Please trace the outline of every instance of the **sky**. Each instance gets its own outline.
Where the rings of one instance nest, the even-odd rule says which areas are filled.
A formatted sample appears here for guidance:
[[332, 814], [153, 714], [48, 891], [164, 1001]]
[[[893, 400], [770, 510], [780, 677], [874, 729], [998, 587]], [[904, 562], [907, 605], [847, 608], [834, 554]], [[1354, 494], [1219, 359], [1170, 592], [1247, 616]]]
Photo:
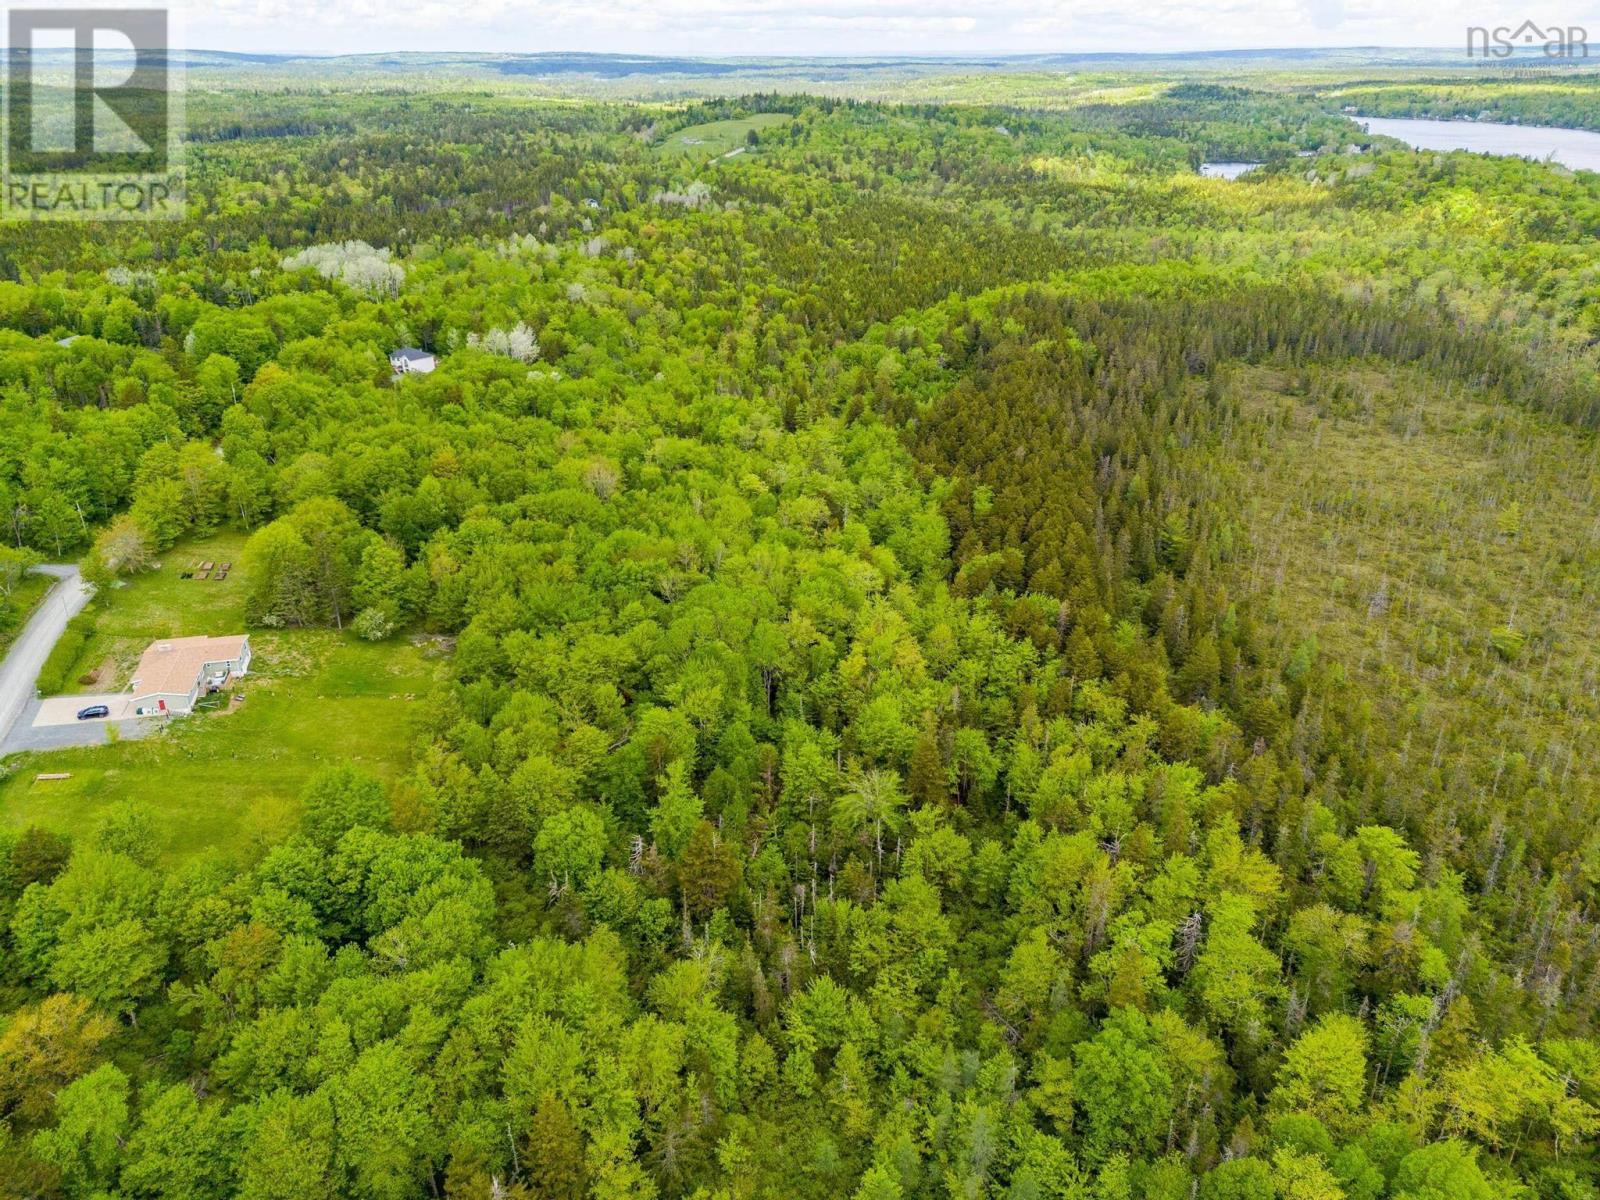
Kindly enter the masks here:
[[1591, 27], [1600, 46], [1600, 11], [1589, 3], [1516, 8], [1516, 0], [1112, 0], [589, 0], [182, 0], [188, 47], [255, 52], [327, 54], [405, 51], [579, 51], [687, 55], [896, 55], [1124, 51], [1168, 52], [1205, 49], [1349, 46], [1465, 47], [1467, 26], [1516, 26], [1525, 18]]

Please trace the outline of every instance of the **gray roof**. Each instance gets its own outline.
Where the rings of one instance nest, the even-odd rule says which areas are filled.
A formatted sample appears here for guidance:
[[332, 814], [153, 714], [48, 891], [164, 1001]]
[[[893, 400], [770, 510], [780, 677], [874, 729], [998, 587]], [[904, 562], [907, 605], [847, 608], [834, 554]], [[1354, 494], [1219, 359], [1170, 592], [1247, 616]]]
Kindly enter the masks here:
[[414, 362], [422, 359], [434, 357], [431, 353], [414, 347], [401, 347], [390, 352], [390, 359], [401, 359]]

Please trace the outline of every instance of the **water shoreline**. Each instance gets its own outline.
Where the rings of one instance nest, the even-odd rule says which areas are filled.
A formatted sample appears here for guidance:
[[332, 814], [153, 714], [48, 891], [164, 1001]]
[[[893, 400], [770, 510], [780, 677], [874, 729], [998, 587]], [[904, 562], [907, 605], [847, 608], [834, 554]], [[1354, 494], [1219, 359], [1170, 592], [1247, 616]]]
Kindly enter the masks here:
[[1569, 169], [1600, 171], [1600, 132], [1559, 126], [1543, 126], [1483, 121], [1466, 118], [1391, 118], [1354, 115], [1350, 117], [1370, 135], [1391, 137], [1416, 149], [1446, 152], [1457, 150], [1555, 163]]

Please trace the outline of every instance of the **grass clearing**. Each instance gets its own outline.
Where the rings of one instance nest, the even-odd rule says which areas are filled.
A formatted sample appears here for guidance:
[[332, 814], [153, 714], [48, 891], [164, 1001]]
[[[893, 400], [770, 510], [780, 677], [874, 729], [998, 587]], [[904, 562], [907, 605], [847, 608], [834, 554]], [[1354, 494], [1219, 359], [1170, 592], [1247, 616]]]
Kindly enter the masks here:
[[[17, 756], [0, 782], [0, 823], [14, 828], [38, 825], [82, 837], [106, 807], [129, 798], [152, 809], [167, 860], [175, 861], [213, 850], [244, 861], [291, 830], [298, 817], [298, 795], [309, 776], [324, 764], [346, 760], [391, 781], [410, 763], [415, 719], [444, 653], [432, 644], [398, 640], [374, 645], [331, 630], [251, 631], [254, 656], [250, 674], [229, 689], [246, 697], [242, 703], [175, 720], [143, 740]], [[95, 598], [95, 628], [78, 662], [85, 670], [111, 657], [120, 665], [114, 687], [126, 686], [130, 666], [148, 642], [163, 637], [242, 630], [244, 583], [239, 561], [243, 538], [228, 535], [178, 547], [165, 556], [161, 568]], [[179, 577], [203, 559], [234, 562], [234, 570], [222, 584]], [[70, 779], [34, 782], [35, 773], [71, 772]]]
[[749, 133], [793, 122], [794, 116], [783, 113], [763, 113], [744, 118], [705, 123], [673, 132], [655, 146], [655, 153], [662, 157], [693, 157], [703, 159], [727, 155], [733, 151], [747, 146]]

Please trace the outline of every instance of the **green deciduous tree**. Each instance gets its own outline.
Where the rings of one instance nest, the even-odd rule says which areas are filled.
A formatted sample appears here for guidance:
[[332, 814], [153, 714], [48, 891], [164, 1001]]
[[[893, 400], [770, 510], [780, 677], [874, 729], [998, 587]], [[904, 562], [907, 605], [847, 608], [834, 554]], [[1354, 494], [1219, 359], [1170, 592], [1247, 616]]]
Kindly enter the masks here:
[[391, 822], [391, 810], [383, 785], [379, 780], [346, 762], [322, 769], [312, 776], [301, 795], [302, 812], [301, 827], [307, 838], [324, 850], [331, 850], [349, 830], [358, 827], [380, 830], [387, 829]]
[[1273, 1103], [1285, 1109], [1306, 1111], [1335, 1127], [1360, 1108], [1367, 1092], [1367, 1033], [1360, 1020], [1341, 1014], [1329, 1014], [1300, 1036], [1289, 1048], [1278, 1072], [1278, 1085], [1273, 1094]]
[[31, 1141], [34, 1154], [57, 1169], [68, 1188], [77, 1194], [91, 1194], [113, 1182], [128, 1121], [129, 1083], [119, 1068], [107, 1063], [66, 1086], [55, 1099], [55, 1126], [36, 1133]]
[[1154, 1149], [1164, 1135], [1173, 1109], [1172, 1079], [1157, 1048], [1146, 1018], [1135, 1009], [1116, 1009], [1096, 1036], [1073, 1047], [1074, 1093], [1087, 1146], [1092, 1155], [1102, 1158], [1116, 1151], [1145, 1152]]

